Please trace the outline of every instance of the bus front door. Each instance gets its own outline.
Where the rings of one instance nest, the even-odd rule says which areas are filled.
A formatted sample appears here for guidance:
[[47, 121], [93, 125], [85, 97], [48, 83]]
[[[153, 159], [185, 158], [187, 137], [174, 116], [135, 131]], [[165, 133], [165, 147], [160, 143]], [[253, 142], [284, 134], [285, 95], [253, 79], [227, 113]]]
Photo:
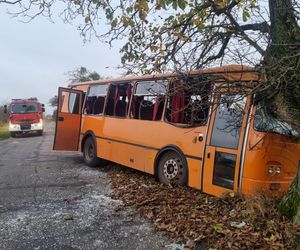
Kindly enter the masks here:
[[239, 183], [238, 183], [240, 168], [241, 155], [243, 144], [243, 139], [245, 135], [245, 130], [247, 119], [247, 98], [240, 94], [222, 94], [219, 99], [219, 104], [214, 107], [211, 117], [211, 121], [208, 130], [207, 144], [206, 144], [203, 167], [202, 188], [203, 192], [214, 195], [219, 196], [223, 193], [232, 191], [237, 192]]
[[77, 151], [78, 149], [81, 125], [81, 117], [83, 97], [83, 92], [78, 90], [63, 88], [59, 88], [58, 95], [58, 104], [56, 124], [55, 138], [54, 139], [53, 150], [73, 151]]

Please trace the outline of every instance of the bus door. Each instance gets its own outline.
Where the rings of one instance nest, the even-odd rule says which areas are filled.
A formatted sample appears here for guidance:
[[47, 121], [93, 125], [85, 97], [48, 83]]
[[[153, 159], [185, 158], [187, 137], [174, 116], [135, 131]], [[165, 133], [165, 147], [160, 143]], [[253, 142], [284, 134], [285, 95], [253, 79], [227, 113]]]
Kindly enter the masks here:
[[245, 135], [245, 130], [247, 119], [247, 97], [240, 94], [225, 93], [220, 95], [218, 101], [218, 105], [215, 106], [211, 115], [211, 120], [209, 124], [207, 139], [203, 160], [202, 191], [206, 193], [218, 196], [225, 192], [238, 191], [241, 155], [243, 144], [243, 139]]
[[83, 92], [79, 90], [70, 89], [64, 88], [59, 88], [58, 95], [58, 106], [56, 124], [55, 138], [54, 139], [53, 150], [76, 151], [78, 150], [79, 139], [80, 135], [81, 125], [81, 117], [83, 97]]

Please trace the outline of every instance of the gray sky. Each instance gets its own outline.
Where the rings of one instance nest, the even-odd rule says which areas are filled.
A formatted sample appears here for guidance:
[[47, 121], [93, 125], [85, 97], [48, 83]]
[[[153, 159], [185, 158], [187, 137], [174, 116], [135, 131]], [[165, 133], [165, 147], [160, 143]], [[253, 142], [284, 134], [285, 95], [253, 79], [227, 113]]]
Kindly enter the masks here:
[[[50, 98], [57, 94], [57, 90], [58, 86], [66, 86], [68, 77], [64, 74], [81, 66], [87, 67], [90, 70], [96, 70], [100, 75], [109, 76], [115, 76], [119, 74], [114, 67], [120, 64], [119, 46], [116, 44], [111, 50], [107, 44], [100, 43], [96, 38], [92, 42], [84, 44], [75, 26], [65, 24], [57, 17], [54, 24], [41, 17], [26, 24], [19, 21], [19, 19], [13, 18], [7, 14], [5, 8], [1, 5], [0, 13], [0, 104], [13, 98], [23, 98], [36, 97], [46, 104], [47, 104]], [[51, 109], [46, 107], [47, 113], [51, 112]]]

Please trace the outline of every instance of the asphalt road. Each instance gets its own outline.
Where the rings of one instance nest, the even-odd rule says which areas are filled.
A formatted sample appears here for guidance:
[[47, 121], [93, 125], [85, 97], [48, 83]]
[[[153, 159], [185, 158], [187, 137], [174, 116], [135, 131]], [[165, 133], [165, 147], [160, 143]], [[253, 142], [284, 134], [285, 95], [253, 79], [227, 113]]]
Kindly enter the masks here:
[[55, 152], [51, 151], [55, 125], [51, 123], [46, 126], [46, 133], [42, 136], [33, 136], [7, 139], [0, 142], [0, 249], [86, 249], [172, 249], [173, 247], [163, 235], [155, 233], [147, 222], [142, 219], [133, 211], [123, 208], [121, 201], [109, 198], [110, 188], [110, 181], [105, 169], [92, 169], [84, 165], [80, 153]]

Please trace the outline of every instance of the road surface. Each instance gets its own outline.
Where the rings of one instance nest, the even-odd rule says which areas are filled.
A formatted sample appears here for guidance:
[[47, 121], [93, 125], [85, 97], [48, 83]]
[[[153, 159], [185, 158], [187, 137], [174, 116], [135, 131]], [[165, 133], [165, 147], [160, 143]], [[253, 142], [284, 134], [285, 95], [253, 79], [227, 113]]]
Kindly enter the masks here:
[[123, 208], [121, 201], [109, 198], [110, 188], [110, 181], [105, 169], [92, 169], [84, 165], [80, 153], [55, 152], [51, 151], [54, 132], [54, 123], [48, 123], [44, 136], [32, 136], [6, 139], [0, 142], [0, 249], [23, 249], [139, 249], [169, 249], [171, 245], [164, 235], [154, 233], [149, 224], [135, 214], [134, 211]]

